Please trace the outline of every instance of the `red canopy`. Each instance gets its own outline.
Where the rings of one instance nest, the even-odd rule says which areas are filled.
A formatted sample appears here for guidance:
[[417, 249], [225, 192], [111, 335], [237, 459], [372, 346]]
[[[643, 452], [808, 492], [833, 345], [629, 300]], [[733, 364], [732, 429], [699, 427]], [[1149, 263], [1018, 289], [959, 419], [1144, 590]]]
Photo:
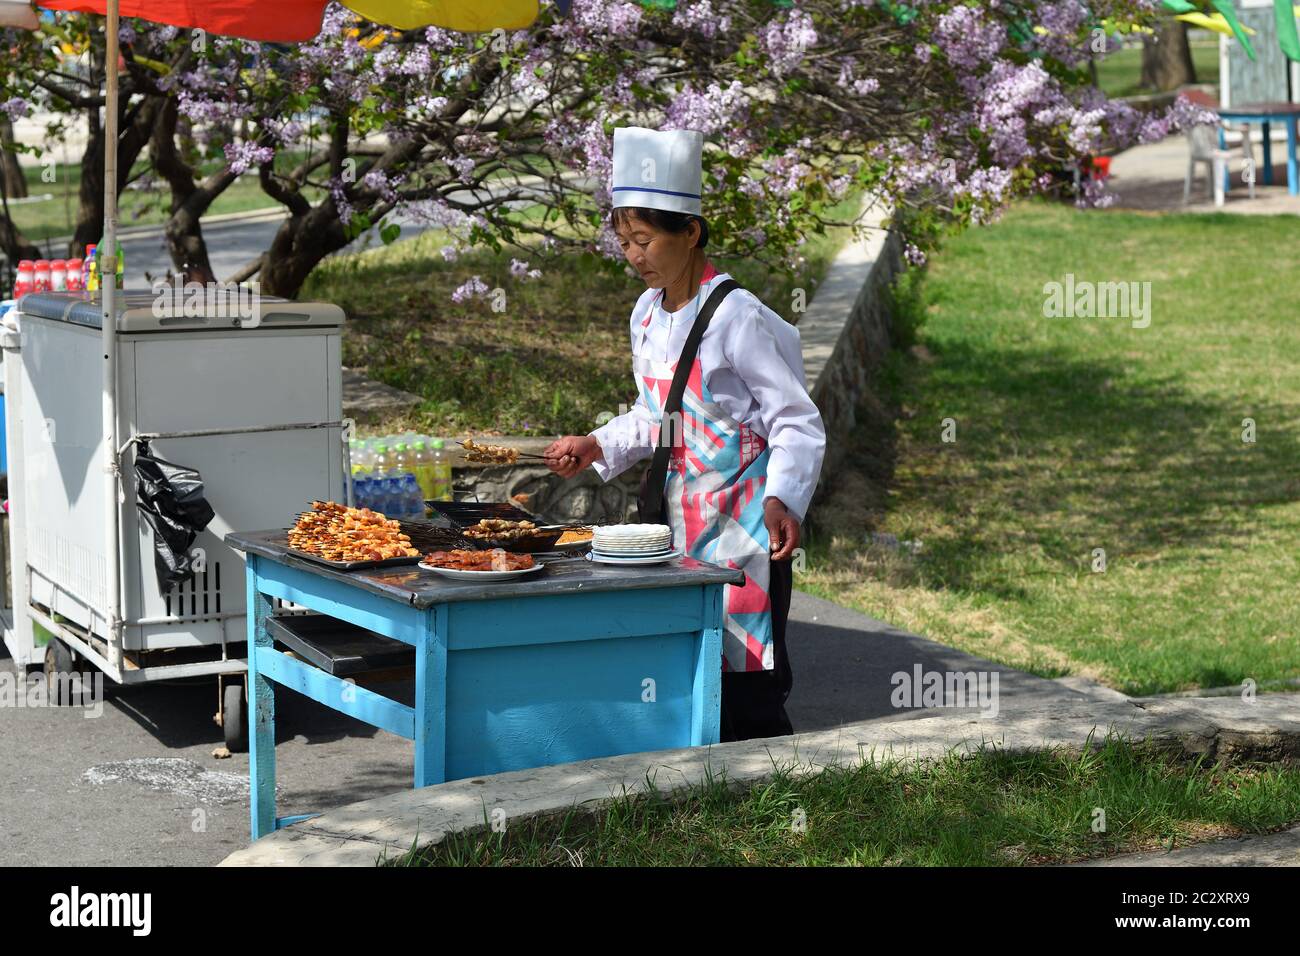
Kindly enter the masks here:
[[[327, 0], [119, 0], [119, 16], [140, 18], [188, 29], [202, 29], [210, 33], [258, 40], [288, 42], [311, 39], [319, 33]], [[489, 31], [498, 26], [508, 29], [521, 29], [531, 25], [539, 12], [536, 0], [352, 0], [343, 0], [345, 6], [372, 20], [405, 29], [430, 23], [460, 31]], [[39, 6], [54, 10], [100, 14], [106, 14], [106, 0], [38, 0]]]
[[[326, 0], [277, 0], [251, 3], [247, 0], [119, 0], [120, 16], [136, 17], [184, 28], [199, 28], [212, 33], [269, 41], [297, 41], [312, 38], [319, 33]], [[39, 0], [41, 6], [49, 9], [75, 12], [105, 14], [106, 2], [91, 0]]]

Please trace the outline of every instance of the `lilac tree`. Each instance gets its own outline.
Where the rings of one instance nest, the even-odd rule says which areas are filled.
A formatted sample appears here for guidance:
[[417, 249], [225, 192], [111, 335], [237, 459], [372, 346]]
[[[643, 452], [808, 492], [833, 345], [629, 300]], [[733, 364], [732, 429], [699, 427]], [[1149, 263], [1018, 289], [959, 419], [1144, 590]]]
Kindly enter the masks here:
[[[341, 7], [329, 8], [321, 34], [312, 42], [290, 47], [211, 37], [200, 43], [139, 24], [127, 51], [140, 98], [160, 98], [149, 155], [172, 194], [172, 258], [206, 261], [197, 224], [204, 209], [240, 175], [252, 176], [289, 213], [269, 247], [235, 277], [258, 277], [267, 292], [293, 296], [316, 264], [372, 226], [393, 240], [397, 215], [447, 229], [446, 258], [473, 244], [513, 250], [516, 274], [526, 278], [555, 256], [578, 251], [615, 269], [623, 262], [607, 223], [612, 129], [625, 124], [704, 131], [707, 209], [722, 255], [748, 255], [784, 269], [795, 262], [803, 238], [832, 224], [828, 208], [859, 189], [889, 204], [917, 262], [945, 225], [987, 222], [1014, 197], [1074, 186], [1068, 174], [1083, 156], [1163, 136], [1190, 118], [1187, 108], [1147, 115], [1107, 99], [1088, 83], [1088, 60], [1105, 49], [1108, 24], [1151, 22], [1157, 0], [1002, 0], [977, 5], [969, 0], [798, 0], [783, 7], [768, 0], [686, 0], [652, 9], [624, 0], [575, 0], [566, 18], [549, 5], [529, 31], [466, 36], [437, 29], [397, 32], [359, 21]], [[227, 162], [220, 173], [199, 177], [184, 157], [219, 149]], [[1095, 184], [1087, 182], [1077, 201], [1104, 201]], [[459, 294], [481, 294], [471, 281]]]
[[[47, 138], [55, 141], [79, 126], [86, 133], [79, 180], [78, 202], [68, 254], [78, 256], [86, 244], [98, 242], [103, 226], [104, 104], [103, 80], [105, 65], [102, 18], [78, 14], [64, 14], [42, 23], [41, 31], [0, 30], [0, 46], [5, 52], [5, 69], [0, 74], [0, 111], [12, 120], [38, 111], [47, 117]], [[121, 30], [127, 44], [120, 80], [118, 162], [119, 192], [130, 183], [140, 183], [149, 173], [148, 164], [141, 165], [169, 98], [153, 86], [158, 76], [171, 73], [183, 64], [188, 47], [177, 41], [174, 29], [169, 43], [143, 43], [137, 29], [128, 22]], [[10, 258], [32, 257], [40, 251], [21, 236], [6, 214], [0, 222], [0, 246]], [[54, 181], [70, 173], [53, 165], [53, 157], [36, 156], [50, 167]], [[24, 151], [40, 154], [34, 146]]]

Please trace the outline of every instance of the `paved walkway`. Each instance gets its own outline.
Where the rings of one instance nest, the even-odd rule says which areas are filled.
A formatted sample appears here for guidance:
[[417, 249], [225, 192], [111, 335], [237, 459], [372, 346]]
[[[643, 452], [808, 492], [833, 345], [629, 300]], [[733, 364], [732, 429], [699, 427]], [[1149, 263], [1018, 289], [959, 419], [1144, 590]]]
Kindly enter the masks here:
[[998, 675], [998, 700], [1001, 713], [1021, 712], [1053, 704], [1077, 705], [1085, 701], [1127, 699], [1113, 690], [1083, 681], [1063, 682], [1042, 678], [965, 653], [932, 640], [901, 630], [872, 617], [796, 590], [793, 594], [787, 644], [795, 681], [787, 710], [797, 732], [819, 731], [868, 720], [902, 720], [979, 713], [978, 707], [953, 708], [937, 711], [933, 708], [894, 707], [890, 698], [897, 685], [892, 675], [934, 672], [980, 672]]
[[1286, 140], [1271, 143], [1275, 185], [1263, 186], [1263, 147], [1259, 141], [1254, 144], [1257, 165], [1255, 198], [1250, 200], [1248, 190], [1241, 180], [1243, 159], [1239, 148], [1230, 147], [1233, 153], [1229, 163], [1232, 187], [1225, 197], [1225, 206], [1217, 210], [1209, 196], [1205, 166], [1200, 164], [1191, 192], [1192, 204], [1183, 204], [1183, 188], [1190, 148], [1184, 135], [1180, 134], [1157, 143], [1136, 147], [1114, 157], [1111, 163], [1110, 190], [1118, 197], [1112, 208], [1138, 210], [1182, 212], [1224, 212], [1242, 214], [1300, 214], [1300, 196], [1289, 196], [1286, 184]]
[[[107, 688], [102, 716], [92, 720], [71, 709], [0, 707], [0, 761], [22, 772], [0, 774], [0, 865], [36, 865], [58, 861], [80, 865], [112, 865], [128, 858], [140, 865], [211, 865], [248, 843], [247, 753], [216, 761], [210, 754], [221, 743], [221, 731], [213, 722], [215, 681]], [[924, 737], [921, 718], [957, 718], [997, 733], [1008, 715], [1041, 706], [1062, 711], [1090, 712], [1095, 697], [1055, 682], [992, 664], [797, 591], [793, 601], [789, 638], [795, 682], [789, 710], [797, 732], [807, 734], [862, 722], [886, 724], [908, 720], [894, 736], [901, 740]], [[414, 770], [411, 742], [340, 715], [289, 690], [277, 694], [277, 773], [282, 792], [278, 810], [284, 815], [322, 811], [408, 791]], [[890, 702], [893, 672], [911, 672], [919, 664], [923, 670], [997, 670], [1001, 715], [991, 720], [968, 716], [974, 709], [895, 709]], [[391, 685], [389, 691], [411, 703], [412, 685]], [[12, 667], [0, 646], [0, 668]]]

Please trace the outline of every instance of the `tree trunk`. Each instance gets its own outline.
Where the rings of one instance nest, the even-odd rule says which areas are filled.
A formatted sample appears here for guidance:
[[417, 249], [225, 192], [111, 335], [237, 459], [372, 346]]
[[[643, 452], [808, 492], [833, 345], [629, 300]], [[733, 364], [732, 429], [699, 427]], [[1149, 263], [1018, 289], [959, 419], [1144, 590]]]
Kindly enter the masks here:
[[[13, 266], [21, 259], [41, 259], [41, 252], [38, 246], [26, 239], [10, 217], [9, 196], [15, 196], [15, 186], [22, 188], [17, 197], [27, 196], [26, 184], [14, 154], [0, 150], [0, 249]], [[7, 118], [0, 121], [0, 142], [12, 142], [12, 128]], [[9, 289], [0, 289], [0, 296], [8, 296]], [[13, 173], [8, 164], [9, 159], [13, 159]]]
[[164, 230], [170, 256], [177, 273], [184, 282], [215, 283], [217, 279], [213, 270], [202, 232], [201, 219], [216, 198], [235, 181], [236, 176], [223, 170], [210, 176], [200, 184], [195, 181], [194, 171], [182, 158], [176, 146], [178, 112], [176, 100], [168, 100], [160, 109], [150, 140], [150, 155], [155, 170], [168, 182], [171, 192], [170, 215]]
[[173, 214], [168, 220], [164, 230], [170, 256], [178, 276], [186, 283], [195, 282], [205, 284], [216, 283], [217, 279], [212, 267], [201, 228], [200, 218], [183, 210]]
[[[312, 270], [326, 256], [345, 247], [350, 242], [333, 197], [327, 198], [314, 207], [303, 197], [300, 190], [275, 176], [272, 162], [259, 165], [259, 179], [263, 192], [285, 206], [289, 214], [278, 230], [270, 246], [261, 257], [261, 266], [258, 274], [260, 292], [293, 299]], [[342, 162], [346, 155], [347, 126], [345, 121], [333, 131], [330, 147], [331, 171], [335, 176], [340, 175]], [[412, 148], [409, 144], [390, 144], [389, 152]]]
[[1161, 21], [1154, 34], [1144, 34], [1140, 84], [1144, 88], [1162, 92], [1176, 89], [1183, 85], [1197, 82], [1187, 35], [1187, 26], [1185, 22], [1170, 18]]
[[24, 198], [28, 196], [27, 183], [18, 160], [17, 154], [6, 148], [14, 143], [14, 135], [11, 121], [6, 117], [0, 119], [0, 182], [8, 198]]
[[[104, 129], [99, 120], [99, 105], [86, 108], [88, 139], [82, 159], [77, 218], [68, 252], [70, 257], [82, 257], [87, 245], [98, 243], [102, 237], [104, 221]], [[118, 183], [117, 190], [119, 197], [130, 177], [132, 167], [149, 140], [157, 115], [165, 99], [159, 96], [149, 96], [131, 105], [132, 91], [123, 83], [119, 101]]]
[[74, 229], [68, 252], [71, 257], [82, 257], [88, 245], [98, 243], [102, 235], [104, 215], [103, 194], [104, 159], [104, 131], [98, 120], [98, 109], [88, 111], [88, 139], [82, 156], [79, 189], [79, 201]]
[[[38, 246], [28, 240], [12, 222], [7, 215], [0, 213], [0, 249], [11, 262], [15, 264], [22, 259], [39, 259], [43, 257], [42, 252]], [[0, 295], [7, 297], [9, 289], [0, 289]]]
[[326, 200], [305, 214], [291, 216], [282, 223], [269, 249], [263, 254], [259, 290], [263, 294], [294, 298], [313, 269], [329, 254], [345, 247], [349, 242], [332, 200]]

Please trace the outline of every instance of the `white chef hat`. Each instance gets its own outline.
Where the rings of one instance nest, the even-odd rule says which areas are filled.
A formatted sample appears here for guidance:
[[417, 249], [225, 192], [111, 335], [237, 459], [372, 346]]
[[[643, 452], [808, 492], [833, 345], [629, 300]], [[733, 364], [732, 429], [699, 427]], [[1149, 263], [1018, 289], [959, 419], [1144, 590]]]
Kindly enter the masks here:
[[614, 130], [612, 173], [612, 207], [632, 207], [651, 208], [702, 216], [702, 133], [695, 130], [676, 130], [662, 131], [639, 127], [619, 127]]

